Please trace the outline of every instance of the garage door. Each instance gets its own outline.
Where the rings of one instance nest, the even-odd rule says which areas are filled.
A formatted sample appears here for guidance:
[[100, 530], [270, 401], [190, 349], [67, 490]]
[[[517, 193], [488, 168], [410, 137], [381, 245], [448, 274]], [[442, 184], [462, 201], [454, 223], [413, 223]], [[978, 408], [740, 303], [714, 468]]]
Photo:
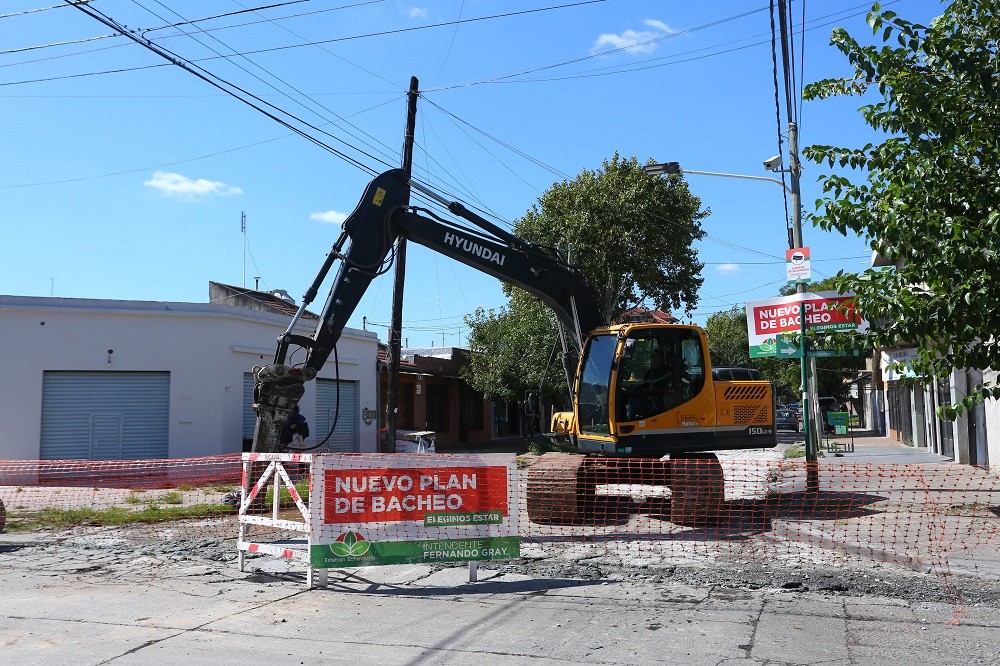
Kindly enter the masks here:
[[340, 381], [340, 401], [339, 418], [337, 418], [337, 380], [319, 379], [317, 383], [316, 410], [315, 422], [310, 424], [310, 446], [316, 445], [325, 438], [336, 418], [336, 427], [328, 442], [315, 452], [359, 452], [358, 432], [357, 383], [349, 381]]
[[46, 371], [43, 376], [42, 419], [40, 457], [45, 460], [70, 459], [110, 460], [168, 458], [169, 391], [171, 378], [168, 372], [86, 372]]
[[242, 424], [243, 440], [252, 440], [253, 438], [256, 425], [256, 413], [253, 409], [253, 392], [255, 381], [252, 373], [244, 373], [243, 382], [243, 399]]

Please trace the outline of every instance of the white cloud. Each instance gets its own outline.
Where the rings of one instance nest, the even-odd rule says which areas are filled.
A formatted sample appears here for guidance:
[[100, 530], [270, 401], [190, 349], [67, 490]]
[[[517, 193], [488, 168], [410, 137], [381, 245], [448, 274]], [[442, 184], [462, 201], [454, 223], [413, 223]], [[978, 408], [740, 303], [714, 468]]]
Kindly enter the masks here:
[[324, 212], [316, 212], [310, 214], [310, 219], [326, 223], [342, 224], [347, 219], [347, 214], [333, 210], [329, 210]]
[[661, 21], [653, 19], [648, 19], [643, 22], [647, 26], [662, 34], [671, 34], [677, 31], [668, 26], [667, 24]]
[[408, 14], [410, 18], [417, 19], [426, 19], [428, 15], [428, 10], [425, 8], [416, 7], [408, 8]]
[[150, 180], [144, 182], [144, 185], [160, 191], [165, 196], [192, 200], [209, 195], [226, 196], [243, 194], [243, 190], [238, 187], [234, 187], [218, 181], [211, 181], [204, 179], [192, 179], [176, 173], [156, 171]]
[[716, 271], [726, 275], [739, 273], [743, 270], [739, 264], [731, 263], [724, 263], [716, 266]]
[[618, 34], [610, 33], [601, 34], [597, 39], [591, 49], [592, 52], [608, 49], [622, 49], [634, 54], [650, 53], [656, 50], [657, 46], [656, 40], [676, 31], [660, 20], [648, 19], [643, 22], [646, 29], [642, 30], [628, 29]]

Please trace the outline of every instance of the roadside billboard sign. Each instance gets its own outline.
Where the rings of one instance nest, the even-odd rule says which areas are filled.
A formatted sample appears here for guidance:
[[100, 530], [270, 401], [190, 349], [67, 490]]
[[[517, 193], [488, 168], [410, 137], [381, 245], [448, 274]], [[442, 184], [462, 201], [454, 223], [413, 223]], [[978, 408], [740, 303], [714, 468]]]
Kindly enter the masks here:
[[316, 569], [377, 565], [509, 559], [519, 557], [517, 471], [513, 455], [480, 455], [436, 457], [425, 454], [364, 454], [348, 456], [317, 456], [313, 462], [310, 504], [315, 508], [311, 527], [310, 564]]
[[[866, 332], [868, 323], [861, 319], [852, 305], [853, 295], [834, 292], [815, 292], [746, 302], [749, 349], [751, 358], [767, 357], [800, 358], [802, 353], [791, 339], [801, 332], [800, 311], [804, 310], [807, 330], [819, 332], [853, 331]], [[811, 350], [810, 354], [816, 356], [834, 356], [836, 352], [824, 350]]]

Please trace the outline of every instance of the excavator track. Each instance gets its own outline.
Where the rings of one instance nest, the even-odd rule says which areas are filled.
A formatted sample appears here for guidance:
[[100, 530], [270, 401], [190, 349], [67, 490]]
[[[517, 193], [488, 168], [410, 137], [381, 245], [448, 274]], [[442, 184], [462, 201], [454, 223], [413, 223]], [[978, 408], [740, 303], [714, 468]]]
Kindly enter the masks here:
[[688, 453], [672, 456], [671, 461], [672, 469], [670, 520], [674, 524], [688, 526], [700, 526], [718, 522], [723, 509], [725, 495], [723, 470], [716, 455], [712, 453]]
[[585, 455], [566, 453], [544, 453], [528, 471], [527, 490], [527, 504], [529, 521], [541, 524], [578, 524], [586, 522], [594, 501], [596, 485], [591, 475], [586, 472], [588, 459]]
[[725, 496], [723, 470], [714, 453], [677, 454], [668, 460], [592, 457], [579, 454], [546, 453], [528, 470], [527, 491], [528, 518], [534, 523], [571, 525], [585, 523], [593, 519], [593, 509], [596, 503], [596, 486], [608, 484], [631, 484], [671, 487], [670, 522], [684, 526], [699, 526], [717, 522], [722, 511]]

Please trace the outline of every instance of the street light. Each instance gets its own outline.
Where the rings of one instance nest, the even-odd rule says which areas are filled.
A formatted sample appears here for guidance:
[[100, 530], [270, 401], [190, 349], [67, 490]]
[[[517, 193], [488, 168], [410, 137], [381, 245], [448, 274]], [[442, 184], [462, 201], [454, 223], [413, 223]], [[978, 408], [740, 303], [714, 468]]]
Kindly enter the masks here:
[[789, 195], [794, 195], [794, 191], [783, 182], [775, 178], [768, 177], [705, 171], [685, 169], [681, 169], [679, 162], [668, 162], [666, 163], [648, 165], [643, 168], [645, 172], [651, 175], [669, 175], [690, 174], [734, 178], [751, 180], [772, 182], [784, 188]]

